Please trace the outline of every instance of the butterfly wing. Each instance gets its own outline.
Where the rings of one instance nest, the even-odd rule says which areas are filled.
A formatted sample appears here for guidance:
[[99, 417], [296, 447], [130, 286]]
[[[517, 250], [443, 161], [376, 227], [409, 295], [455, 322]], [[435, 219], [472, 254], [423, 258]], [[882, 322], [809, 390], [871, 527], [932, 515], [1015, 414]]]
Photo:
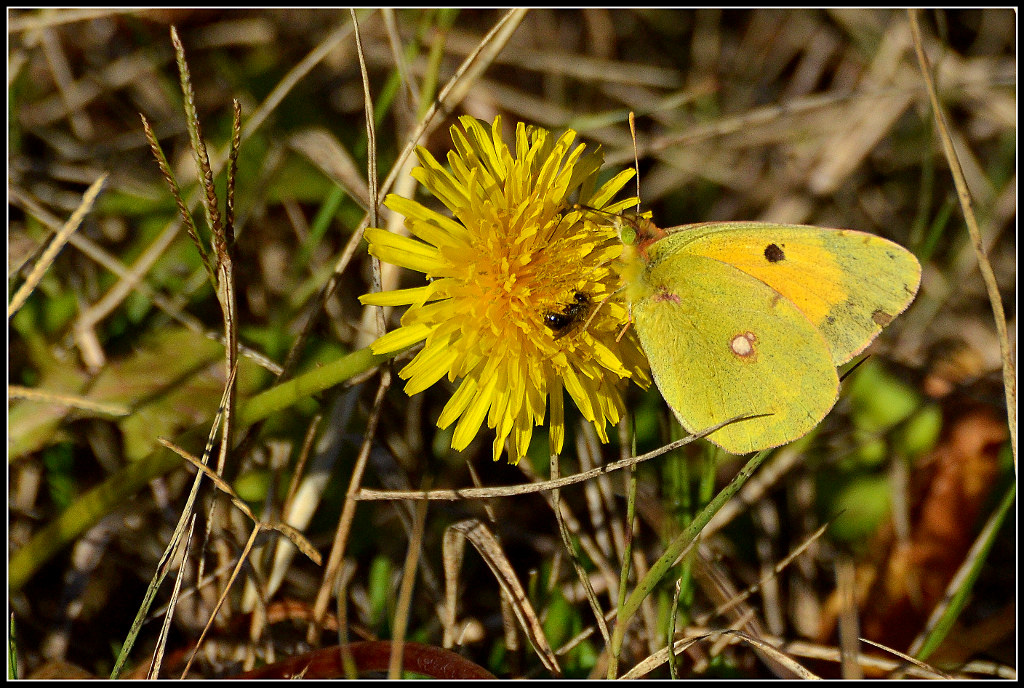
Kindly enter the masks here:
[[761, 281], [790, 301], [819, 329], [827, 342], [835, 365], [843, 364], [865, 349], [888, 323], [907, 308], [917, 293], [922, 269], [913, 254], [896, 244], [875, 235], [849, 230], [826, 229], [800, 225], [729, 222], [692, 225], [672, 228], [670, 236], [658, 243], [673, 254], [683, 252], [720, 261]]
[[650, 361], [653, 376], [666, 401], [689, 432], [700, 432], [739, 415], [772, 414], [735, 422], [711, 434], [708, 439], [732, 453], [740, 454], [781, 445], [803, 436], [822, 420], [834, 404], [838, 393], [838, 378], [825, 337], [795, 304], [762, 281], [721, 261], [679, 250], [655, 251], [633, 290], [632, 315], [640, 341]]

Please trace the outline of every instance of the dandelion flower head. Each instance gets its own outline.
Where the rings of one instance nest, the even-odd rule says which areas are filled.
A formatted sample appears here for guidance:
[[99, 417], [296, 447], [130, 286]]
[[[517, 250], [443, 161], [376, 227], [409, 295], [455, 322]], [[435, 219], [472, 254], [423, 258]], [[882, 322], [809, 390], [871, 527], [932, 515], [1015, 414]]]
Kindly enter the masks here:
[[628, 315], [620, 293], [617, 260], [623, 248], [611, 223], [589, 208], [615, 214], [635, 203], [635, 199], [610, 200], [634, 174], [628, 169], [598, 187], [602, 151], [574, 143], [575, 131], [556, 136], [544, 129], [518, 124], [512, 150], [502, 141], [500, 117], [488, 128], [472, 117], [462, 117], [451, 133], [455, 148], [448, 155], [449, 171], [422, 147], [416, 151], [420, 164], [411, 174], [451, 212], [452, 218], [409, 199], [389, 194], [384, 205], [405, 216], [411, 238], [372, 228], [365, 230], [371, 254], [383, 261], [424, 273], [429, 282], [424, 286], [363, 295], [363, 304], [383, 306], [409, 305], [399, 328], [373, 342], [373, 353], [386, 355], [423, 341], [423, 347], [399, 373], [409, 396], [423, 391], [446, 376], [457, 386], [436, 424], [443, 429], [456, 422], [451, 446], [459, 451], [467, 447], [485, 422], [496, 432], [492, 456], [497, 460], [508, 440], [509, 460], [516, 463], [528, 450], [534, 426], [542, 424], [550, 397], [550, 449], [560, 453], [564, 438], [564, 390], [606, 443], [607, 425], [617, 423], [623, 411], [623, 392], [629, 379], [646, 388], [650, 382], [647, 363], [631, 330], [616, 342]]

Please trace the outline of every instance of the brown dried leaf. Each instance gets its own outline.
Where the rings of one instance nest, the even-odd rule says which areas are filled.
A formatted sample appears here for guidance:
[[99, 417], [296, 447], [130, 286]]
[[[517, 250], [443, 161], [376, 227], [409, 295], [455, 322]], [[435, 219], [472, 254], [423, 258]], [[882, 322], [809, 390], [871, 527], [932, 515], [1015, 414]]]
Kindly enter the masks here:
[[[894, 542], [891, 529], [879, 534], [875, 550], [887, 552], [881, 563], [859, 568], [858, 573], [859, 606], [863, 611], [861, 636], [897, 650], [906, 649], [923, 626], [932, 610], [943, 600], [946, 588], [972, 545], [980, 512], [998, 474], [998, 450], [1008, 437], [1005, 421], [989, 406], [968, 410], [949, 424], [950, 429], [944, 441], [920, 461], [916, 472], [921, 481], [918, 499], [914, 500], [910, 536], [905, 542]], [[835, 620], [828, 618], [823, 623], [823, 637], [829, 637]]]

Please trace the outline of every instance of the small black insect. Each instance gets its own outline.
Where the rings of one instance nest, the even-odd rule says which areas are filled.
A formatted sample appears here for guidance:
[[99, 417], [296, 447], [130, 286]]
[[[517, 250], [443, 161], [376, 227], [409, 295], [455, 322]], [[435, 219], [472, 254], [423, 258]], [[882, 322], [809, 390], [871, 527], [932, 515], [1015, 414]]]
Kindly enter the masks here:
[[574, 292], [573, 302], [564, 306], [561, 311], [545, 311], [544, 316], [544, 325], [552, 331], [555, 339], [565, 336], [586, 319], [590, 311], [591, 300], [587, 294], [580, 292]]

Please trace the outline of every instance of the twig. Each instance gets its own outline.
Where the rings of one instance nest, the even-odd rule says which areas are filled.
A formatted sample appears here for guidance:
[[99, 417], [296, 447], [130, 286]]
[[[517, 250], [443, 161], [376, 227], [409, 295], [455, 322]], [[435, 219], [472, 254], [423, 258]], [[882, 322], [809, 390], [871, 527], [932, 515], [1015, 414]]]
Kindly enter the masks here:
[[931, 104], [945, 155], [957, 190], [962, 212], [969, 232], [992, 309], [999, 340], [1003, 367], [1003, 377], [1012, 453], [1015, 471], [1017, 466], [1017, 442], [1016, 379], [1014, 357], [1009, 340], [1005, 315], [997, 281], [988, 258], [974, 213], [970, 191], [945, 122], [945, 117], [937, 95], [929, 61], [924, 51], [921, 33], [917, 18], [918, 10], [907, 9], [916, 52]]
[[60, 251], [91, 209], [105, 182], [108, 174], [103, 174], [86, 190], [80, 204], [61, 228], [33, 267], [25, 281], [13, 296], [8, 308], [9, 320], [24, 304]]

